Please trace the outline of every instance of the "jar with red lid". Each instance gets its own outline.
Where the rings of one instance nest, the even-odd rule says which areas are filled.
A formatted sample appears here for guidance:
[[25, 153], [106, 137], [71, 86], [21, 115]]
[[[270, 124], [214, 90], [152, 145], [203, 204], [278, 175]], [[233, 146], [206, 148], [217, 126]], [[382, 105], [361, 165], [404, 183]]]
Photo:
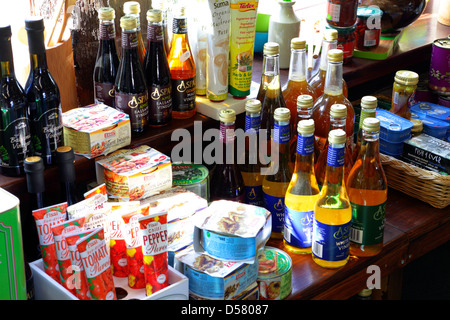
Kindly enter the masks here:
[[351, 61], [353, 54], [355, 46], [355, 33], [356, 25], [346, 28], [340, 28], [329, 26], [325, 27], [327, 28], [331, 28], [337, 30], [338, 33], [337, 48], [343, 51], [343, 63], [345, 64]]
[[328, 0], [327, 7], [327, 13], [326, 20], [329, 25], [335, 27], [343, 28], [352, 26], [355, 24], [357, 17], [358, 0]]
[[381, 31], [381, 18], [383, 13], [380, 9], [376, 7], [371, 6], [369, 7], [359, 7], [357, 11], [357, 20], [355, 34], [355, 48], [359, 50], [369, 50], [375, 48], [379, 45], [380, 41]]

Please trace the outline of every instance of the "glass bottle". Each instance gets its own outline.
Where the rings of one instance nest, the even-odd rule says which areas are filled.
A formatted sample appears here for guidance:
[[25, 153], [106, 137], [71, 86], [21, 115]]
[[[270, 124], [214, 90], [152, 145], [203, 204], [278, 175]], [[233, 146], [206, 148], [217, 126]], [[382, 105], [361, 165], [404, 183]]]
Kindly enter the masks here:
[[272, 231], [271, 238], [282, 239], [284, 226], [285, 195], [291, 179], [292, 173], [292, 168], [290, 160], [289, 150], [290, 132], [290, 111], [286, 108], [277, 108], [274, 113], [273, 140], [273, 146], [274, 148], [268, 170], [264, 176], [262, 186], [264, 203], [264, 207], [272, 213]]
[[[319, 69], [317, 73], [313, 75], [309, 81], [310, 86], [315, 90], [316, 96], [318, 98], [323, 94], [328, 63], [328, 51], [332, 49], [337, 49], [338, 38], [338, 34], [337, 30], [333, 29], [324, 29], [324, 36], [322, 42], [321, 54], [320, 59]], [[343, 78], [342, 83], [343, 93], [345, 97], [348, 97], [348, 88], [345, 80]]]
[[[307, 120], [312, 118], [313, 97], [305, 94], [306, 95], [299, 95], [297, 98], [296, 126], [293, 128], [296, 128], [299, 122], [303, 120]], [[290, 154], [292, 163], [295, 163], [297, 144], [297, 129], [295, 129], [291, 135], [290, 146]]]
[[292, 133], [297, 133], [297, 117], [295, 116], [297, 112], [297, 97], [303, 94], [312, 96], [314, 102], [316, 99], [316, 95], [314, 89], [306, 82], [306, 41], [299, 38], [295, 38], [291, 40], [291, 52], [289, 72], [288, 81], [286, 86], [282, 92], [286, 106], [290, 111], [293, 116], [291, 118], [291, 127], [290, 129]]
[[211, 201], [220, 200], [229, 200], [244, 203], [245, 199], [244, 182], [236, 160], [235, 139], [235, 128], [236, 112], [232, 109], [224, 109], [219, 112], [220, 130], [220, 141], [222, 145], [222, 159], [221, 163], [217, 163], [211, 175]]
[[161, 10], [151, 9], [147, 11], [147, 19], [148, 23], [147, 30], [148, 49], [146, 54], [144, 66], [144, 71], [149, 94], [149, 126], [163, 126], [168, 124], [172, 117], [172, 88], [169, 65], [168, 64], [163, 41], [164, 39], [162, 21], [162, 14]]
[[74, 153], [72, 147], [68, 146], [62, 146], [56, 149], [56, 162], [58, 167], [59, 179], [61, 183], [62, 187], [61, 189], [62, 193], [61, 202], [67, 202], [68, 206], [70, 206], [82, 200], [84, 200], [77, 191], [76, 184], [76, 175], [74, 163], [75, 159]]
[[[331, 106], [330, 115], [330, 127], [329, 131], [337, 129], [341, 129], [346, 132], [346, 127], [347, 107], [342, 104], [336, 104]], [[317, 181], [320, 188], [324, 185], [326, 168], [327, 164], [328, 150], [329, 141], [327, 140], [324, 148], [320, 154], [318, 159], [315, 165], [315, 172]], [[345, 182], [353, 165], [351, 145], [347, 141], [345, 148], [344, 179]]]
[[344, 162], [346, 138], [346, 133], [341, 129], [331, 130], [328, 137], [329, 145], [325, 182], [315, 206], [313, 229], [312, 254], [313, 261], [322, 267], [331, 268], [338, 268], [343, 266], [347, 263], [349, 256], [349, 236], [352, 216], [352, 212], [344, 181]]
[[132, 16], [123, 16], [120, 20], [120, 25], [122, 29], [122, 36], [121, 34], [122, 45], [121, 58], [115, 84], [115, 108], [129, 115], [130, 119], [132, 134], [139, 134], [144, 132], [148, 122], [148, 94], [146, 81], [142, 66], [138, 55], [136, 25], [136, 18]]
[[245, 134], [246, 132], [245, 144], [244, 161], [240, 166], [240, 170], [242, 175], [245, 187], [245, 203], [259, 206], [263, 206], [262, 185], [263, 176], [261, 174], [262, 165], [259, 156], [258, 140], [261, 118], [261, 102], [256, 99], [251, 99], [246, 102], [245, 108], [246, 112], [245, 121]]
[[298, 139], [294, 172], [285, 196], [284, 239], [284, 245], [289, 251], [302, 254], [311, 253], [312, 236], [314, 208], [320, 192], [316, 179], [314, 171], [314, 121], [310, 119], [308, 120], [301, 120], [298, 124]]
[[350, 254], [361, 257], [373, 256], [377, 254], [382, 250], [385, 218], [385, 209], [387, 198], [387, 182], [385, 174], [379, 158], [379, 139], [380, 121], [376, 118], [366, 118], [363, 123], [362, 132], [362, 142], [360, 152], [357, 160], [351, 172], [347, 182], [348, 193], [352, 210], [352, 223], [350, 233]]
[[128, 1], [123, 4], [123, 10], [125, 15], [129, 15], [135, 17], [136, 19], [137, 26], [136, 27], [137, 39], [138, 47], [137, 45], [138, 51], [139, 59], [143, 65], [146, 52], [145, 46], [143, 40], [141, 32], [140, 15], [141, 10], [140, 5], [140, 3], [136, 1]]
[[355, 115], [353, 107], [350, 101], [343, 95], [342, 80], [343, 50], [337, 49], [332, 49], [328, 51], [328, 63], [324, 89], [324, 94], [319, 97], [315, 102], [313, 108], [313, 119], [316, 125], [315, 132], [315, 161], [317, 162], [319, 154], [320, 154], [324, 147], [327, 139], [330, 123], [330, 110], [332, 105], [337, 104], [343, 104], [347, 106], [347, 113], [346, 128], [348, 143], [351, 148], [353, 142], [354, 120]]
[[364, 120], [365, 119], [370, 117], [375, 118], [376, 116], [377, 98], [373, 96], [363, 96], [360, 103], [361, 109], [360, 115], [359, 124], [355, 146], [353, 150], [353, 157], [352, 155], [353, 162], [355, 162], [359, 154], [361, 146], [362, 134], [362, 128]]
[[103, 103], [111, 107], [115, 108], [114, 89], [114, 85], [119, 65], [119, 60], [115, 38], [116, 36], [114, 20], [115, 18], [115, 12], [113, 8], [107, 7], [103, 7], [98, 10], [99, 26], [99, 46], [96, 59], [93, 76], [94, 88], [94, 99], [95, 103]]
[[185, 119], [194, 116], [196, 112], [196, 103], [195, 99], [196, 85], [195, 81], [196, 75], [196, 69], [191, 49], [189, 44], [188, 35], [187, 17], [185, 15], [185, 11], [184, 7], [180, 7], [174, 12], [173, 23], [173, 32], [170, 52], [168, 55], [168, 61], [171, 74], [172, 88], [172, 100], [173, 104], [172, 113], [173, 118], [178, 119]]
[[153, 9], [157, 9], [161, 11], [163, 32], [164, 42], [165, 52], [167, 56], [170, 50], [170, 42], [168, 28], [168, 15], [167, 13], [168, 9], [164, 0], [153, 0], [152, 3], [152, 7]]
[[32, 155], [31, 135], [29, 117], [27, 113], [28, 104], [23, 90], [15, 76], [14, 69], [13, 55], [11, 44], [11, 26], [0, 27], [0, 108], [1, 112], [0, 117], [0, 168], [3, 175], [8, 176], [19, 176], [24, 174], [24, 161], [27, 157]]

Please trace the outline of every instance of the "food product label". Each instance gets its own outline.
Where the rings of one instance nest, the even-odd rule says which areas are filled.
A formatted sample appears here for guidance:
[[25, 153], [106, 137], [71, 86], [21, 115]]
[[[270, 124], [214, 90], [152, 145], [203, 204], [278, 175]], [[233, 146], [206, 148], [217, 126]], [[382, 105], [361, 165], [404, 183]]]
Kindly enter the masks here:
[[136, 94], [132, 94], [120, 92], [115, 91], [115, 108], [129, 115], [131, 127], [132, 131], [141, 130], [146, 127], [148, 120], [149, 111], [148, 102], [148, 95], [146, 90], [144, 93]]
[[260, 116], [256, 116], [252, 117], [253, 116], [246, 115], [245, 120], [245, 132], [248, 134], [256, 134], [258, 133], [260, 128], [261, 120]]
[[314, 215], [314, 211], [307, 211], [305, 212], [294, 210], [286, 206], [285, 207], [285, 218], [284, 239], [291, 245], [297, 247], [310, 247], [312, 243], [313, 219]]
[[309, 136], [306, 136], [298, 135], [297, 144], [297, 153], [301, 155], [311, 155], [314, 151], [314, 137], [313, 135]]
[[48, 110], [44, 113], [34, 116], [33, 123], [33, 128], [37, 129], [32, 130], [33, 138], [32, 138], [35, 154], [42, 157], [46, 156], [49, 150], [53, 152], [60, 146], [62, 145], [63, 133], [62, 116], [60, 100], [58, 96], [54, 95], [52, 96], [54, 97], [48, 98], [47, 103]]
[[29, 122], [27, 118], [23, 117], [15, 120], [7, 125], [6, 127], [0, 126], [0, 166], [7, 168], [12, 168], [22, 166], [26, 157], [30, 156], [31, 148], [31, 136]]
[[345, 147], [341, 147], [335, 148], [330, 145], [328, 148], [327, 159], [327, 165], [334, 167], [339, 167], [344, 165], [345, 159]]
[[187, 26], [187, 19], [185, 18], [174, 18], [173, 21], [173, 33], [176, 34], [187, 34], [188, 31]]
[[135, 32], [122, 32], [121, 39], [121, 44], [122, 48], [129, 49], [137, 48], [138, 46], [138, 42], [137, 33]]
[[338, 261], [346, 259], [349, 253], [349, 236], [351, 224], [351, 221], [345, 224], [339, 225], [331, 225], [322, 223], [314, 219], [313, 234], [312, 253], [318, 258], [328, 261]]
[[245, 186], [245, 203], [252, 205], [260, 206], [264, 206], [263, 200], [263, 196], [262, 185], [258, 185], [260, 186]]
[[289, 123], [287, 124], [279, 124], [275, 123], [274, 126], [274, 141], [278, 143], [284, 143], [289, 142], [290, 138], [290, 133], [289, 131], [290, 127]]
[[101, 23], [100, 22], [99, 29], [99, 40], [115, 40], [115, 35], [116, 35], [115, 31], [115, 27], [114, 23], [109, 24]]
[[195, 81], [195, 77], [188, 79], [171, 79], [172, 83], [172, 106], [174, 111], [189, 111], [195, 109], [195, 90], [196, 86]]
[[150, 96], [149, 103], [149, 118], [151, 123], [157, 121], [162, 121], [171, 117], [172, 105], [172, 99], [171, 92], [172, 94], [172, 89], [171, 85], [163, 86], [158, 86], [152, 85], [149, 92]]
[[364, 47], [368, 47], [375, 46], [377, 43], [377, 39], [379, 39], [381, 32], [381, 30], [379, 29], [371, 29], [373, 30], [366, 29], [364, 33]]
[[272, 216], [272, 232], [282, 232], [284, 228], [284, 210], [285, 206], [284, 201], [284, 197], [273, 196], [263, 192], [264, 207], [271, 212]]
[[330, 1], [328, 1], [327, 15], [326, 19], [331, 21], [334, 22], [339, 22], [340, 18], [341, 4], [337, 4], [333, 3]]
[[203, 246], [207, 252], [213, 256], [219, 256], [224, 259], [233, 260], [241, 260], [250, 258], [254, 256], [256, 249], [256, 245], [255, 238], [229, 237], [224, 237], [223, 235], [208, 231], [209, 230], [202, 230]]
[[350, 233], [350, 241], [366, 246], [369, 245], [379, 244], [383, 242], [384, 227], [385, 219], [385, 210], [386, 202], [378, 205], [372, 206], [361, 205], [351, 202], [352, 212], [352, 223]]
[[234, 142], [235, 134], [235, 128], [234, 124], [229, 124], [221, 123], [220, 126], [220, 142], [225, 143], [230, 143]]

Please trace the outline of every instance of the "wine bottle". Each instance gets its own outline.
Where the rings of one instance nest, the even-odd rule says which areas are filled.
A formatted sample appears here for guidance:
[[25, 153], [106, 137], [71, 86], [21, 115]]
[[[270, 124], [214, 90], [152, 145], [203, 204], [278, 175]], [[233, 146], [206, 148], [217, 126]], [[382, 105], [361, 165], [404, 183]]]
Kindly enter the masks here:
[[355, 162], [359, 154], [361, 148], [362, 134], [362, 128], [364, 120], [365, 119], [370, 117], [375, 118], [376, 116], [377, 101], [378, 101], [376, 97], [372, 96], [362, 96], [360, 104], [361, 108], [358, 131], [357, 134], [355, 147], [353, 151], [353, 157], [352, 155], [353, 162]]
[[61, 202], [67, 202], [68, 206], [70, 206], [84, 199], [77, 193], [76, 183], [76, 177], [75, 168], [74, 164], [75, 158], [73, 150], [70, 146], [60, 146], [56, 151], [56, 162], [58, 166], [59, 177], [62, 187], [62, 197]]
[[161, 10], [151, 9], [147, 11], [147, 19], [148, 23], [147, 30], [148, 49], [146, 55], [144, 65], [144, 71], [148, 87], [149, 99], [149, 126], [163, 126], [168, 124], [172, 117], [172, 88], [170, 72], [164, 46], [164, 37], [162, 23], [162, 14]]
[[165, 4], [165, 0], [153, 0], [152, 3], [152, 8], [155, 9], [161, 10], [162, 19], [162, 23], [164, 42], [165, 51], [166, 55], [168, 55], [170, 51], [170, 39], [168, 29], [168, 7], [166, 2]]
[[1, 111], [0, 118], [0, 166], [2, 174], [8, 176], [19, 176], [24, 174], [24, 161], [27, 157], [32, 155], [31, 136], [29, 118], [27, 113], [28, 105], [24, 92], [17, 80], [15, 76], [14, 69], [13, 56], [11, 44], [11, 28], [9, 25], [4, 27], [0, 27], [0, 72], [1, 76], [0, 83], [0, 107]]
[[114, 108], [115, 104], [114, 93], [114, 85], [119, 65], [119, 60], [115, 38], [116, 34], [114, 21], [115, 17], [115, 12], [113, 8], [107, 7], [103, 7], [98, 10], [99, 26], [99, 46], [96, 59], [93, 76], [94, 88], [94, 99], [95, 103], [103, 103]]
[[123, 16], [120, 20], [120, 25], [122, 29], [121, 41], [122, 45], [121, 58], [118, 71], [115, 82], [115, 108], [129, 115], [132, 134], [140, 134], [144, 132], [148, 123], [148, 92], [142, 65], [139, 59], [138, 53], [137, 32], [137, 27], [136, 18], [132, 16]]
[[174, 12], [173, 23], [173, 32], [170, 52], [168, 55], [168, 61], [171, 74], [172, 88], [172, 116], [176, 119], [182, 119], [189, 118], [195, 115], [196, 111], [195, 90], [196, 92], [196, 69], [191, 48], [189, 44], [187, 19], [184, 7], [180, 7]]
[[123, 4], [123, 10], [125, 15], [129, 15], [135, 17], [137, 26], [136, 27], [136, 34], [138, 45], [138, 51], [139, 59], [143, 65], [146, 52], [146, 49], [143, 40], [141, 32], [140, 13], [141, 12], [140, 3], [136, 1], [128, 1]]

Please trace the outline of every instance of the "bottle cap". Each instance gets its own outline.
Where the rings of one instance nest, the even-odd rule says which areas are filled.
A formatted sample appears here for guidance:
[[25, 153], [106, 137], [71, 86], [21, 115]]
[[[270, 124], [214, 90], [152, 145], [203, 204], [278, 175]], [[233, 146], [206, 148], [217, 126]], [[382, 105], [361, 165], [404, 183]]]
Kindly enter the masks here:
[[136, 17], [132, 16], [122, 16], [120, 20], [120, 25], [122, 29], [130, 30], [131, 29], [136, 29], [137, 27], [137, 21]]
[[313, 103], [313, 98], [311, 95], [307, 95], [305, 94], [303, 95], [299, 95], [297, 98], [297, 108], [303, 109], [307, 109], [312, 107]]
[[274, 120], [279, 121], [289, 121], [290, 119], [290, 111], [288, 108], [280, 107], [278, 108], [276, 108], [274, 112]]
[[302, 38], [296, 37], [298, 38], [293, 38], [291, 41], [291, 49], [297, 49], [295, 50], [301, 49], [305, 49], [306, 47], [306, 40], [300, 39]]
[[419, 76], [416, 72], [405, 70], [400, 70], [396, 72], [395, 77], [395, 81], [401, 84], [406, 85], [415, 85], [417, 84], [419, 80]]
[[342, 62], [343, 60], [343, 51], [339, 49], [332, 49], [328, 51], [328, 61], [335, 62]]
[[12, 34], [11, 30], [11, 26], [9, 25], [4, 26], [0, 27], [0, 40], [6, 40], [10, 39]]
[[113, 8], [109, 7], [100, 7], [98, 11], [98, 16], [99, 20], [114, 20], [115, 18], [115, 11]]
[[334, 129], [329, 132], [328, 138], [329, 144], [345, 144], [346, 142], [346, 133], [344, 130], [340, 129]]
[[324, 40], [329, 41], [337, 40], [338, 38], [338, 34], [337, 30], [333, 29], [325, 29], [324, 31], [323, 38]]
[[72, 147], [68, 146], [61, 146], [56, 149], [56, 162], [59, 168], [60, 181], [65, 182], [74, 182], [76, 178], [75, 169], [73, 165], [75, 158], [74, 153]]
[[373, 96], [363, 96], [361, 100], [361, 108], [369, 109], [373, 109], [377, 108], [377, 98]]
[[261, 108], [261, 103], [259, 100], [255, 99], [249, 99], [251, 100], [247, 100], [245, 106], [245, 110], [252, 113], [260, 112]]
[[129, 2], [125, 2], [123, 6], [123, 10], [125, 14], [139, 14], [141, 10], [140, 11], [140, 6], [139, 2], [135, 1], [127, 1]]
[[268, 42], [264, 44], [263, 54], [268, 55], [274, 55], [279, 54], [279, 44], [275, 42]]
[[297, 129], [298, 133], [303, 135], [312, 134], [313, 134], [315, 130], [315, 126], [314, 121], [313, 119], [310, 119], [306, 120], [302, 120], [298, 122]]
[[366, 118], [364, 119], [362, 129], [368, 132], [372, 132], [379, 131], [380, 129], [380, 120], [376, 118], [370, 117], [371, 118]]
[[30, 31], [32, 31], [43, 32], [45, 28], [44, 23], [43, 17], [35, 16], [29, 16], [31, 17], [27, 17], [25, 21], [25, 30]]
[[59, 163], [65, 161], [74, 161], [75, 159], [74, 153], [72, 147], [68, 146], [61, 146], [56, 149], [56, 162]]
[[421, 120], [417, 119], [413, 119], [409, 120], [413, 123], [413, 125], [411, 129], [411, 132], [421, 132], [423, 129], [423, 122]]
[[336, 117], [340, 118], [348, 116], [347, 115], [347, 106], [343, 104], [335, 104], [331, 106], [330, 115], [332, 117]]
[[162, 20], [162, 11], [158, 9], [149, 9], [147, 12], [147, 16], [146, 14], [147, 20], [149, 22], [161, 22]]
[[44, 170], [44, 163], [42, 158], [38, 156], [32, 156], [26, 158], [24, 162], [24, 170], [27, 175], [27, 187], [29, 193], [37, 193], [45, 191], [45, 183], [43, 174]]
[[236, 117], [236, 113], [234, 109], [227, 109], [229, 108], [220, 110], [219, 115], [219, 119], [221, 122], [230, 123], [235, 121]]

